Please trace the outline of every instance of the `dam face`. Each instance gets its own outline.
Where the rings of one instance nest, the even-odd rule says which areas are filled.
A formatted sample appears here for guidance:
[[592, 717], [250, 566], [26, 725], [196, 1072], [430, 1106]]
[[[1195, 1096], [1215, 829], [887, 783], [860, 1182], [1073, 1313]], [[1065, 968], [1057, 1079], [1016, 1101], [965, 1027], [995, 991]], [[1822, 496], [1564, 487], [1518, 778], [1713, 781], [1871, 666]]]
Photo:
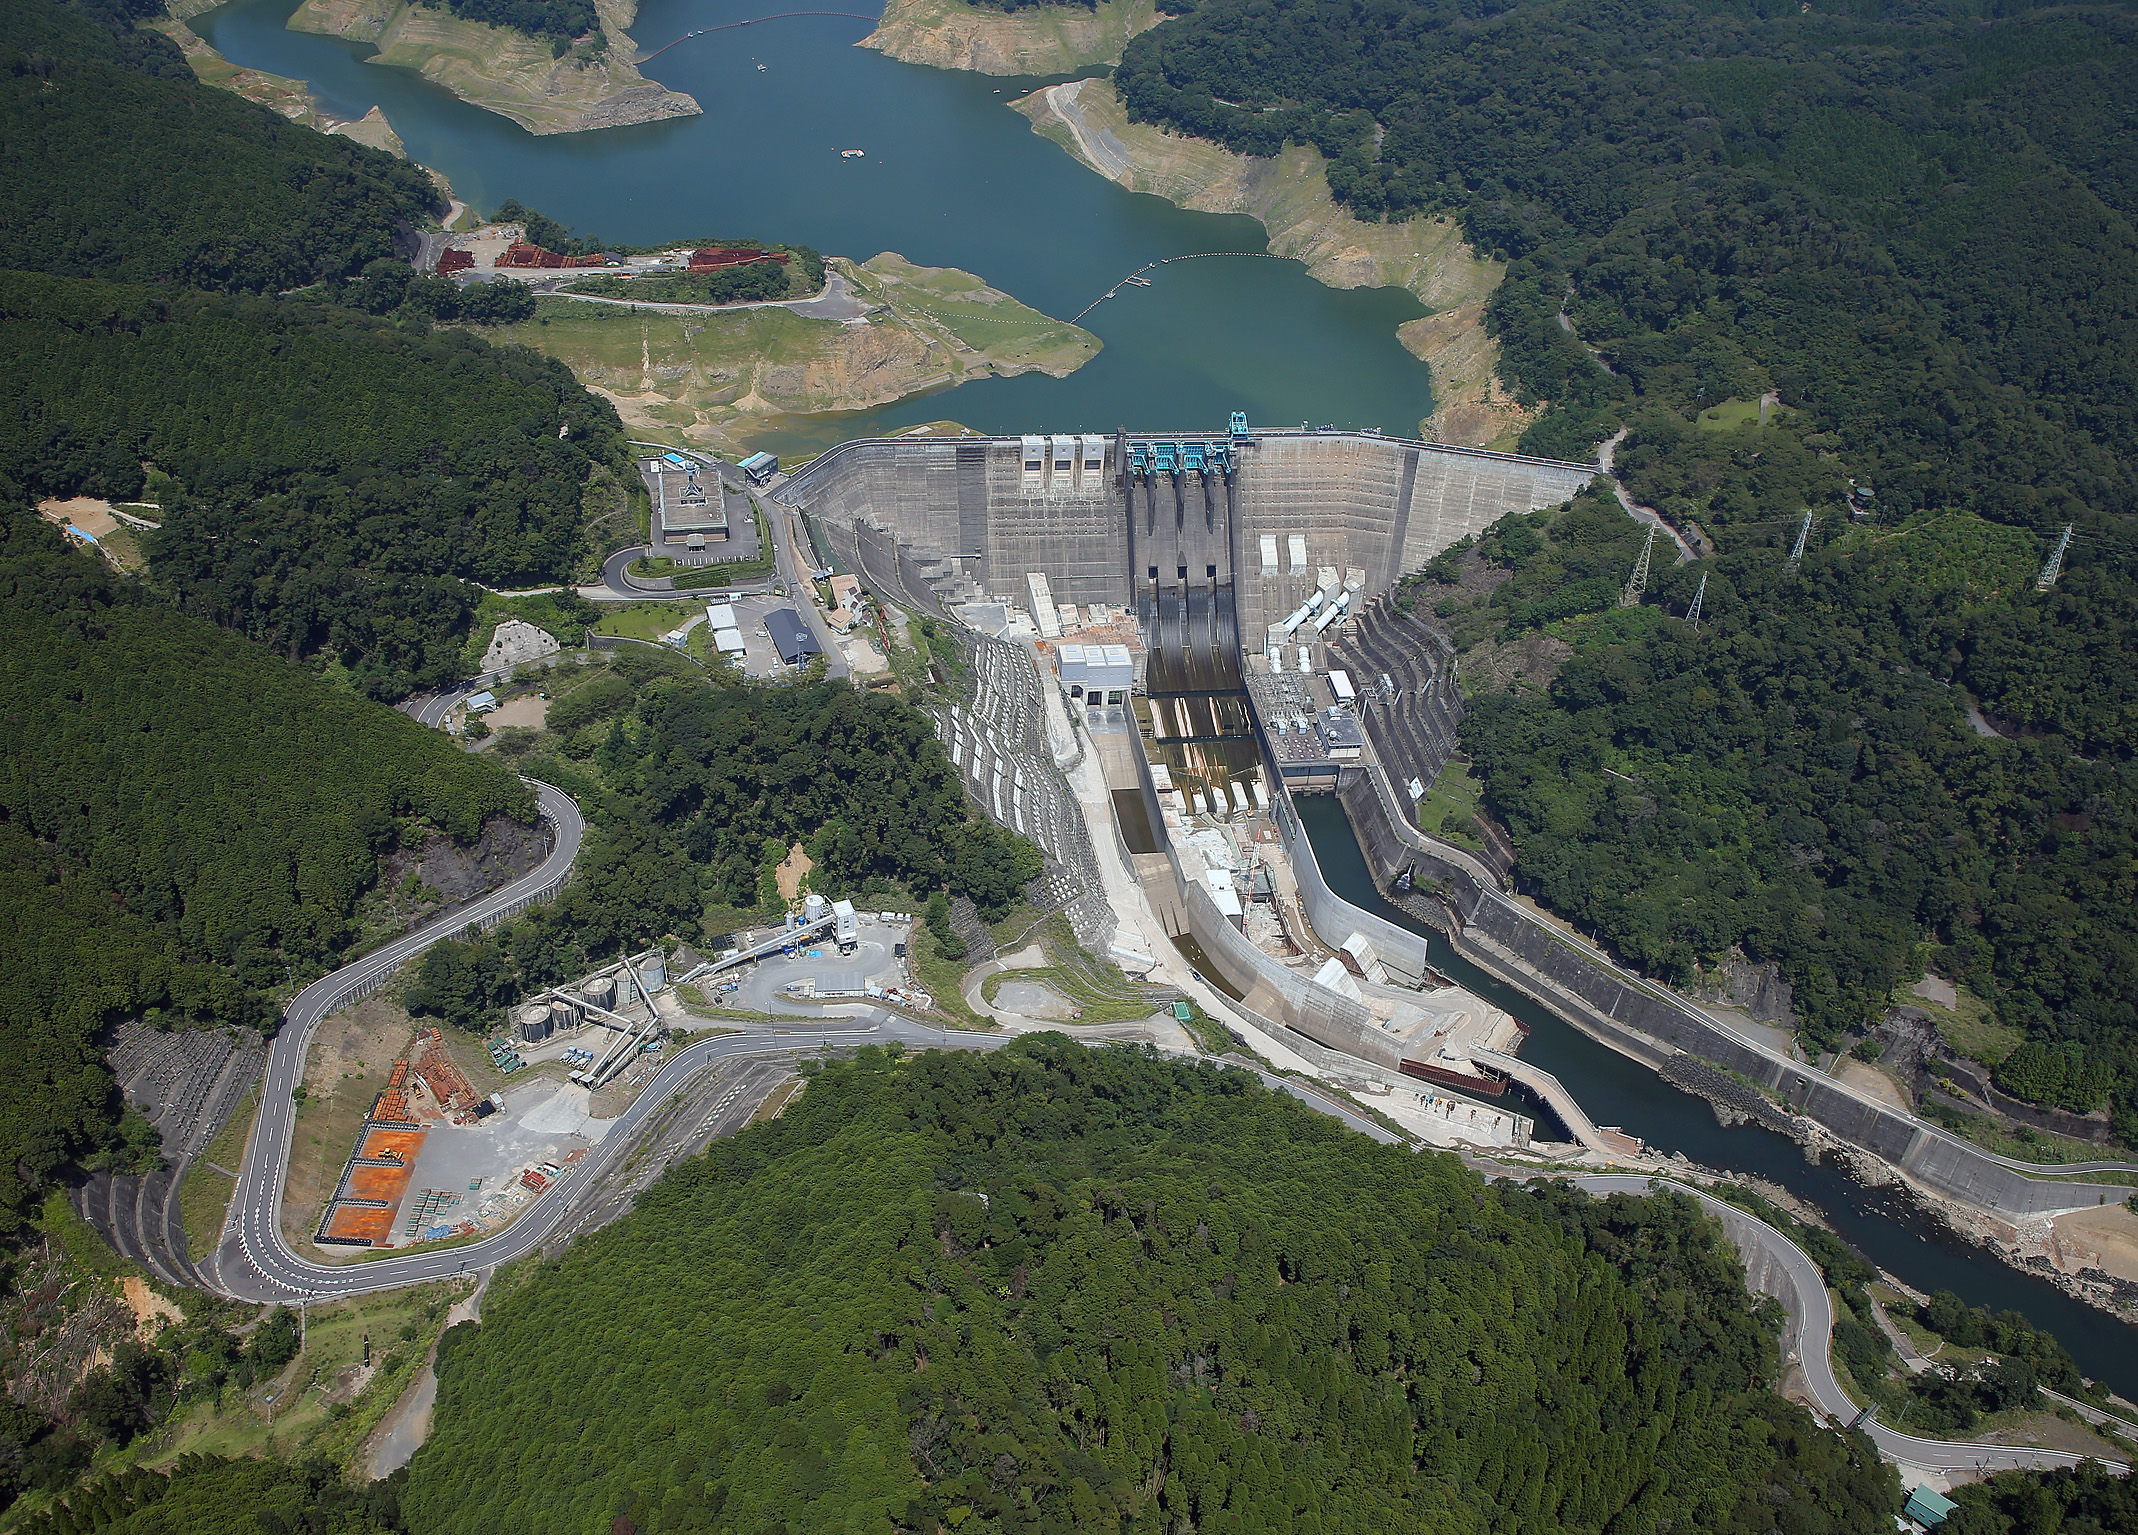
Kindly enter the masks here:
[[[1179, 604], [1187, 637], [1231, 629], [1249, 652], [1315, 589], [1328, 568], [1366, 601], [1464, 536], [1481, 532], [1504, 515], [1560, 504], [1590, 482], [1596, 467], [1356, 433], [1213, 431], [1029, 437], [864, 439], [834, 448], [797, 472], [775, 495], [807, 516], [822, 543], [841, 552], [878, 589], [923, 611], [939, 611], [945, 597], [987, 598], [1029, 606], [1028, 573], [1044, 574], [1058, 604], [1103, 603], [1139, 612], [1148, 633]], [[1193, 469], [1179, 452], [1161, 469], [1161, 448], [1224, 447], [1222, 467], [1207, 456]]]

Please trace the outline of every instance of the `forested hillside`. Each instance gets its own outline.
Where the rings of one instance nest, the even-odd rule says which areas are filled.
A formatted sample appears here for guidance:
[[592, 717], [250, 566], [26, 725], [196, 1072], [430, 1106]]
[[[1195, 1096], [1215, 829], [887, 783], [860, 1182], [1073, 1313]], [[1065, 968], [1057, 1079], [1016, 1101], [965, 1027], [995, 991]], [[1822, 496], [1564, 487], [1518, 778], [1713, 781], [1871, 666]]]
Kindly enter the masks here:
[[1821, 1429], [1767, 1388], [1777, 1364], [1773, 1303], [1754, 1307], [1720, 1231], [1681, 1200], [1610, 1200], [1488, 1186], [1453, 1159], [1374, 1145], [1244, 1075], [1039, 1035], [992, 1054], [936, 1053], [896, 1062], [877, 1049], [818, 1073], [789, 1110], [672, 1172], [621, 1223], [581, 1241], [444, 1341], [435, 1429], [412, 1465], [402, 1514], [422, 1534], [630, 1526], [643, 1534], [760, 1529], [1358, 1531], [1703, 1529], [1836, 1531], [1888, 1529], [1898, 1485], [1863, 1438]]
[[122, 0], [98, 8], [112, 28], [57, 0], [12, 0], [0, 9], [0, 164], [0, 267], [235, 291], [277, 291], [328, 277], [352, 276], [372, 259], [393, 254], [397, 229], [412, 240], [411, 223], [442, 202], [422, 169], [339, 136], [328, 136], [193, 79], [177, 48], [157, 33], [133, 29], [126, 15], [160, 13], [162, 5]]
[[0, 533], [0, 712], [9, 738], [0, 785], [0, 1031], [12, 1068], [0, 1085], [0, 1223], [10, 1235], [26, 1200], [65, 1164], [113, 1148], [120, 1107], [100, 1046], [102, 1031], [122, 1019], [271, 1028], [276, 1014], [261, 992], [336, 961], [355, 934], [351, 920], [385, 850], [439, 831], [471, 841], [489, 816], [532, 817], [532, 796], [511, 773], [396, 714], [287, 665], [256, 645], [149, 600], [90, 557], [68, 551], [50, 526], [15, 508]]
[[[1829, 1047], [1869, 1024], [1926, 963], [1990, 998], [1999, 1015], [2044, 1041], [2083, 1047], [2077, 1069], [2048, 1072], [2017, 1059], [1998, 1081], [2019, 1095], [2083, 1111], [2114, 1092], [2121, 1133], [2138, 1140], [2138, 763], [2133, 760], [2132, 614], [2133, 569], [2113, 545], [2088, 547], [2050, 593], [2032, 589], [2041, 545], [2029, 535], [1961, 515], [1923, 520], [1900, 533], [1854, 532], [1789, 569], [1780, 551], [1752, 547], [1662, 573], [1643, 608], [1618, 610], [1618, 587], [1640, 550], [1641, 531], [1604, 496], [1590, 495], [1567, 511], [1504, 520], [1473, 549], [1442, 559], [1421, 588], [1465, 651], [1464, 671], [1481, 687], [1463, 728], [1492, 812], [1516, 842], [1520, 882], [1642, 970], [1682, 984], [1733, 946], [1780, 966], [1810, 1039]], [[1548, 686], [1495, 690], [1480, 682], [1522, 655], [1550, 658]], [[1971, 698], [2014, 739], [1987, 737], [1967, 718]], [[1708, 577], [1698, 635], [1682, 620], [1701, 575]]]
[[496, 348], [469, 333], [373, 318], [346, 308], [0, 273], [0, 343], [15, 360], [8, 393], [16, 408], [0, 420], [0, 471], [34, 495], [136, 497], [147, 461], [178, 482], [161, 488], [163, 529], [149, 540], [151, 575], [187, 609], [258, 639], [288, 658], [338, 661], [366, 691], [388, 698], [455, 679], [476, 595], [464, 580], [511, 588], [568, 578], [580, 541], [584, 487], [598, 469], [618, 482], [628, 472], [614, 411], [554, 361], [522, 348]]
[[[1201, 0], [1192, 13], [1132, 41], [1116, 79], [1133, 115], [1263, 155], [1292, 140], [1320, 147], [1337, 197], [1366, 218], [1453, 209], [1473, 243], [1512, 262], [1488, 312], [1507, 377], [1525, 401], [1552, 405], [1523, 440], [1528, 450], [1582, 460], [1620, 424], [1633, 424], [1648, 449], [1630, 483], [1670, 513], [1738, 541], [1809, 506], [1831, 513], [1855, 481], [1890, 516], [1957, 506], [2024, 525], [2128, 516], [2138, 503], [2138, 237], [2133, 228], [2138, 23], [2119, 9], [1906, 8], [1651, 0], [1378, 1], [1337, 8], [1298, 0]], [[1685, 423], [1698, 411], [1772, 392], [1797, 411], [1741, 456], [1705, 453]]]
[[812, 887], [832, 897], [947, 891], [968, 896], [990, 919], [1002, 915], [1043, 866], [1038, 850], [1021, 836], [974, 816], [927, 717], [899, 700], [832, 681], [780, 688], [709, 683], [697, 669], [663, 652], [627, 650], [580, 679], [553, 677], [548, 737], [500, 740], [500, 749], [532, 774], [574, 792], [596, 826], [561, 899], [476, 942], [435, 945], [418, 965], [411, 1007], [469, 1028], [531, 986], [560, 980], [619, 949], [671, 933], [702, 941], [708, 915], [780, 908], [771, 873], [800, 842], [815, 865]]

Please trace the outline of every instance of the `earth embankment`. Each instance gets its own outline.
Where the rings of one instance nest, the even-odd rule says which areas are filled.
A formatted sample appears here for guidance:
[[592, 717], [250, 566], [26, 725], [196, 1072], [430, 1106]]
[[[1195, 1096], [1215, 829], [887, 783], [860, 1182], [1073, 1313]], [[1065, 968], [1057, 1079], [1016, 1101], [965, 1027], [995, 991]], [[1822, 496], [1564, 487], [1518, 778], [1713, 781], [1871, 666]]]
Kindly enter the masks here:
[[1005, 13], [950, 0], [888, 0], [876, 30], [858, 44], [905, 62], [998, 76], [1045, 76], [1118, 63], [1127, 41], [1160, 21], [1154, 0], [1100, 0], [1092, 7], [1042, 5]]
[[638, 50], [626, 31], [636, 17], [636, 0], [595, 0], [605, 46], [585, 41], [554, 57], [549, 40], [458, 18], [446, 10], [402, 0], [305, 0], [290, 17], [289, 28], [375, 45], [378, 51], [368, 62], [412, 69], [472, 104], [507, 117], [535, 135], [576, 132], [700, 114], [696, 100], [643, 78], [633, 61]]
[[1265, 224], [1272, 253], [1304, 261], [1315, 279], [1335, 288], [1394, 286], [1413, 292], [1433, 313], [1399, 327], [1398, 338], [1432, 370], [1436, 410], [1419, 428], [1430, 439], [1466, 446], [1511, 447], [1531, 416], [1501, 390], [1496, 377], [1498, 346], [1483, 330], [1484, 303], [1501, 278], [1505, 267], [1472, 251], [1452, 218], [1418, 218], [1402, 223], [1370, 224], [1351, 217], [1332, 197], [1322, 156], [1311, 147], [1291, 146], [1272, 159], [1242, 156], [1205, 141], [1174, 136], [1153, 125], [1132, 122], [1108, 79], [1083, 79], [1043, 88], [1013, 103], [1039, 133], [1094, 170], [1132, 191], [1151, 193], [1195, 211], [1248, 214]]

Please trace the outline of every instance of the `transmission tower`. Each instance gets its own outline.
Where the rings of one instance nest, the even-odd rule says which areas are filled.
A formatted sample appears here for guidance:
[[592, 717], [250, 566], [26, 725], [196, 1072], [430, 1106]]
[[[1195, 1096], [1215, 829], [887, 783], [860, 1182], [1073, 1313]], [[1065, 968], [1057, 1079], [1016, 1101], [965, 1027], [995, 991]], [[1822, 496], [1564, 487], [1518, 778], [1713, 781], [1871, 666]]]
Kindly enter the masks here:
[[1658, 525], [1650, 523], [1640, 556], [1632, 573], [1621, 594], [1620, 606], [1629, 608], [1640, 605], [1648, 578], [1650, 566], [1650, 556]]
[[1797, 535], [1787, 563], [1790, 568], [1796, 567], [1802, 560], [1813, 520], [1813, 513], [1807, 509]]
[[1693, 632], [1697, 634], [1701, 618], [1707, 574], [1703, 572], [1687, 616]]
[[2053, 586], [2059, 577], [2062, 563], [2074, 532], [2074, 525], [2067, 524], [2041, 570], [2035, 583], [2037, 592], [2045, 592]]

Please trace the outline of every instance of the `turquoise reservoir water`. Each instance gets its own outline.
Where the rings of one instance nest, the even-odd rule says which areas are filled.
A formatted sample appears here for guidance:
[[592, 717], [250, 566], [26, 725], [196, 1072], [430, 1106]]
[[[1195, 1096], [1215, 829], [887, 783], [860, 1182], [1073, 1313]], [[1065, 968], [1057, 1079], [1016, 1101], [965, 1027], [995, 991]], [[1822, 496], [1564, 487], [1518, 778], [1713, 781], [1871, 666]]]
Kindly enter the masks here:
[[[648, 66], [652, 77], [699, 100], [704, 116], [635, 127], [539, 138], [404, 71], [363, 63], [371, 48], [286, 30], [294, 0], [238, 0], [191, 23], [232, 62], [308, 81], [330, 111], [353, 118], [381, 106], [414, 158], [445, 173], [463, 199], [486, 209], [512, 196], [591, 235], [635, 245], [673, 237], [740, 235], [796, 241], [860, 260], [889, 249], [920, 263], [964, 267], [1054, 317], [1069, 318], [1145, 261], [1197, 251], [1263, 252], [1264, 230], [1250, 218], [1191, 213], [1109, 183], [1036, 134], [1004, 104], [1040, 84], [909, 66], [852, 46], [870, 25], [837, 17], [782, 20], [681, 43]], [[1412, 435], [1431, 405], [1428, 371], [1395, 340], [1394, 327], [1425, 312], [1409, 293], [1393, 289], [1334, 291], [1312, 280], [1300, 263], [1263, 258], [1180, 262], [1097, 309], [1083, 323], [1105, 341], [1105, 351], [1071, 377], [988, 380], [859, 415], [814, 419], [769, 445], [788, 450], [948, 416], [987, 432], [1218, 428], [1235, 408], [1266, 424], [1332, 423]], [[632, 31], [646, 52], [695, 29], [766, 14], [767, 0], [649, 0]], [[866, 159], [842, 160], [842, 148], [863, 148]]]

